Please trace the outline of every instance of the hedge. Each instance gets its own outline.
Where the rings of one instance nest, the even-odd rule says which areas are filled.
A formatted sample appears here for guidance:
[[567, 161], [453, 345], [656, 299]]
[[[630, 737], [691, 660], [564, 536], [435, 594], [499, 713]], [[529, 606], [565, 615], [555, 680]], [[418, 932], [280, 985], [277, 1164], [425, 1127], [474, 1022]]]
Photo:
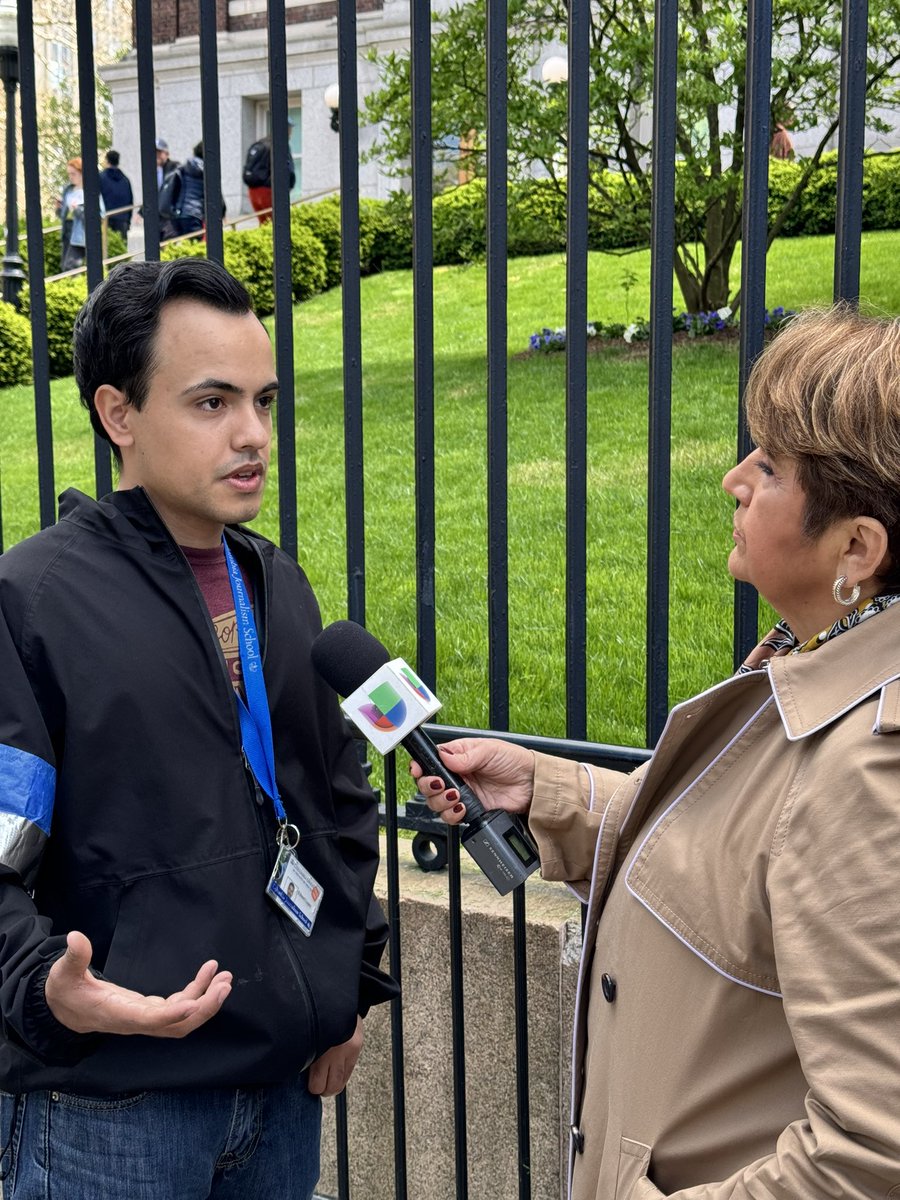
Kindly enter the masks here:
[[[546, 178], [510, 184], [508, 191], [508, 250], [510, 257], [558, 252], [565, 248], [566, 208], [565, 188]], [[609, 250], [646, 245], [649, 239], [649, 203], [621, 172], [602, 171], [594, 175], [589, 193], [588, 242], [591, 250]], [[434, 264], [439, 265], [476, 261], [484, 256], [486, 248], [486, 207], [484, 179], [477, 179], [436, 196], [433, 202]], [[863, 230], [900, 228], [900, 151], [866, 156], [864, 167], [863, 198]], [[787, 236], [834, 232], [837, 177], [836, 154], [825, 155], [787, 219], [782, 233]], [[411, 259], [411, 206], [408, 197], [400, 193], [381, 203], [382, 223], [376, 235], [375, 258], [381, 268], [409, 266]], [[804, 171], [804, 161], [770, 161], [769, 215], [772, 222]], [[689, 179], [678, 171], [677, 186], [682, 208], [694, 208]]]
[[[72, 335], [75, 317], [86, 300], [87, 293], [85, 276], [81, 275], [48, 282], [45, 289], [50, 378], [60, 378], [72, 375]], [[24, 288], [20, 296], [23, 314], [30, 315], [30, 299], [28, 289]]]
[[32, 346], [30, 322], [17, 311], [13, 305], [0, 300], [0, 388], [30, 382], [32, 370], [31, 352]]

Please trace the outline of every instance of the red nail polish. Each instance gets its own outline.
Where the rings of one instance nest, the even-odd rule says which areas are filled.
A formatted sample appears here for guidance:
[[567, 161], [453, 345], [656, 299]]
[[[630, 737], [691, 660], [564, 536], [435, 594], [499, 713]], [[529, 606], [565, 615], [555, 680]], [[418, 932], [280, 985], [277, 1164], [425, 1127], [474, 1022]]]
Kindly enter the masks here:
[[460, 814], [465, 811], [465, 806], [461, 803], [459, 803], [454, 806], [452, 811], [455, 813]]
[[446, 796], [447, 800], [452, 804], [455, 804], [460, 798], [459, 792], [455, 789], [451, 789], [447, 791]]
[[444, 784], [439, 780], [433, 780], [429, 785], [432, 791], [438, 791], [442, 789]]

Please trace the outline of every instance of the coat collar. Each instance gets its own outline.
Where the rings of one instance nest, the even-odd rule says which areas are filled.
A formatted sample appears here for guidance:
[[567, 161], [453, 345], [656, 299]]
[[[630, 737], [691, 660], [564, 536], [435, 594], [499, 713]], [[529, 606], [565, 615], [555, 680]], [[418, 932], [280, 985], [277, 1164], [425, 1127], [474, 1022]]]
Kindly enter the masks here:
[[868, 697], [880, 691], [889, 683], [900, 678], [900, 603], [848, 630], [812, 651], [800, 654], [777, 655], [769, 660], [768, 670], [776, 702], [789, 740], [798, 740], [827, 726]]

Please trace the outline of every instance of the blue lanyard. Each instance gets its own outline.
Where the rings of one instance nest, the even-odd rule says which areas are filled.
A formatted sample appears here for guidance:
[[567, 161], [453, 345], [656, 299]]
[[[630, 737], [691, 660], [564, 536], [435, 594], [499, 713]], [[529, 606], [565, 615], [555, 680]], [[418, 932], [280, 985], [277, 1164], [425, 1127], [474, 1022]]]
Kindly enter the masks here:
[[277, 789], [271, 719], [269, 711], [256, 623], [241, 571], [223, 536], [223, 544], [239, 628], [238, 640], [246, 702], [235, 691], [244, 754], [259, 785], [273, 802], [277, 818], [282, 823], [286, 822], [286, 815]]

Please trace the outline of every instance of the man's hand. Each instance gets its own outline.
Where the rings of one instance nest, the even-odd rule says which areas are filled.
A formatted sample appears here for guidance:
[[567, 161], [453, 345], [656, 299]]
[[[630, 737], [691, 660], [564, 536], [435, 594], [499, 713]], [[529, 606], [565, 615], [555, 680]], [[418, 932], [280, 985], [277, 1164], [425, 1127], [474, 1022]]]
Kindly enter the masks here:
[[309, 1091], [313, 1094], [328, 1097], [336, 1095], [344, 1089], [355, 1066], [361, 1052], [364, 1038], [363, 1021], [358, 1017], [355, 1032], [349, 1040], [328, 1050], [311, 1065], [309, 1072]]
[[49, 1009], [60, 1023], [78, 1033], [142, 1034], [146, 1036], [182, 1038], [207, 1021], [218, 1012], [231, 990], [232, 976], [230, 972], [218, 970], [216, 961], [206, 962], [184, 989], [167, 997], [146, 996], [94, 977], [88, 970], [92, 953], [90, 941], [81, 932], [73, 931], [68, 934], [66, 953], [52, 965], [46, 981], [45, 994]]

